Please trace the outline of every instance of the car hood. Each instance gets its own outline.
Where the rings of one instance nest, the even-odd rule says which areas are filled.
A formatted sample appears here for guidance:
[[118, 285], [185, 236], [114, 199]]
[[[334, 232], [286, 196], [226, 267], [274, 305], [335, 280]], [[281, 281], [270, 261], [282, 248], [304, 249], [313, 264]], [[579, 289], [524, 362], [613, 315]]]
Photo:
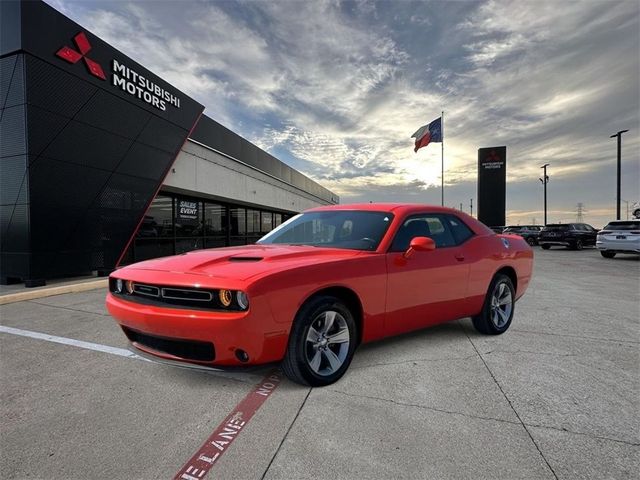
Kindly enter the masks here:
[[125, 270], [140, 270], [190, 274], [221, 278], [232, 278], [240, 280], [246, 280], [252, 277], [289, 268], [321, 263], [336, 261], [367, 254], [363, 251], [305, 246], [291, 245], [248, 245], [244, 246], [198, 250], [179, 255], [149, 260], [127, 266]]

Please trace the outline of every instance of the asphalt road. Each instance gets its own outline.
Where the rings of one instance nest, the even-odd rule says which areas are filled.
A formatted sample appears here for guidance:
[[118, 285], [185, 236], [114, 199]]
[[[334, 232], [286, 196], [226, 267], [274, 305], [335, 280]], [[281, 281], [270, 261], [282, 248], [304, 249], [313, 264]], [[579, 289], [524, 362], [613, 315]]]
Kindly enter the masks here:
[[[310, 390], [283, 380], [204, 478], [417, 478], [515, 479], [636, 478], [640, 469], [640, 355], [640, 261], [631, 257], [605, 260], [596, 251], [536, 250], [535, 276], [526, 296], [517, 304], [512, 329], [498, 338], [477, 335], [467, 319], [361, 347], [344, 379], [329, 387]], [[0, 478], [87, 479], [172, 478], [268, 371], [226, 374], [197, 372], [144, 361], [134, 356], [122, 356], [127, 341], [103, 308], [104, 291], [93, 291], [14, 303], [0, 307], [0, 325], [114, 348], [112, 353], [0, 332]]]

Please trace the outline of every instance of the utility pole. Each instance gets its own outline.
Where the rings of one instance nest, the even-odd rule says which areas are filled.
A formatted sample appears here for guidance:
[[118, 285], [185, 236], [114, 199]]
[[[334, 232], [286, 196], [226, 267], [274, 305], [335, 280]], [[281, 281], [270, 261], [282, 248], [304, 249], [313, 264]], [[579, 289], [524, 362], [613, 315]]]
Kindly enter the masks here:
[[609, 137], [612, 138], [617, 137], [617, 184], [616, 207], [616, 219], [620, 221], [621, 191], [621, 148], [622, 144], [621, 143], [622, 134], [630, 130], [622, 130]]
[[473, 198], [471, 198], [470, 201], [470, 215], [473, 216]]
[[538, 179], [542, 182], [542, 183], [544, 187], [544, 226], [548, 225], [547, 224], [547, 185], [549, 181], [549, 177], [547, 174], [547, 168], [550, 164], [548, 163], [540, 167], [541, 168], [543, 169], [543, 178]]
[[461, 201], [460, 204], [460, 211], [463, 211], [463, 205]]

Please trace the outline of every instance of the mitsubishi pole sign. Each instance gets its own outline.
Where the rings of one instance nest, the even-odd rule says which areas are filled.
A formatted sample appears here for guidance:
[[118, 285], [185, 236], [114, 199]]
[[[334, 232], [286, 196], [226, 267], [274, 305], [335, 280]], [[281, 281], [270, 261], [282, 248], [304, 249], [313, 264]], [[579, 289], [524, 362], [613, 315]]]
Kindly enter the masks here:
[[477, 205], [478, 219], [485, 224], [489, 226], [504, 226], [506, 221], [506, 146], [480, 148], [478, 151], [478, 182]]

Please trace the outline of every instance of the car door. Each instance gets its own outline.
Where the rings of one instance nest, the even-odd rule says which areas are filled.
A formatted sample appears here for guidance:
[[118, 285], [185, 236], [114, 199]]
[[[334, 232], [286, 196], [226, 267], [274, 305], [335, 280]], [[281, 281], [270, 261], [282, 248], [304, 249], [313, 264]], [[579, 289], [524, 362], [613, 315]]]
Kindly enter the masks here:
[[[444, 214], [436, 214], [425, 213], [407, 217], [397, 231], [386, 258], [388, 275], [385, 330], [389, 336], [464, 316], [469, 267], [464, 254], [464, 250], [456, 239], [450, 217]], [[410, 240], [418, 235], [432, 238], [436, 245], [436, 250], [423, 252], [414, 251], [408, 258], [404, 255], [409, 246]]]
[[590, 232], [586, 225], [582, 224], [573, 224], [574, 229], [576, 230], [575, 234], [576, 238], [578, 238], [583, 242], [581, 243], [585, 246], [590, 244]]
[[583, 224], [585, 229], [588, 233], [587, 234], [587, 242], [584, 244], [595, 246], [597, 237], [597, 233], [598, 231], [588, 224]]

